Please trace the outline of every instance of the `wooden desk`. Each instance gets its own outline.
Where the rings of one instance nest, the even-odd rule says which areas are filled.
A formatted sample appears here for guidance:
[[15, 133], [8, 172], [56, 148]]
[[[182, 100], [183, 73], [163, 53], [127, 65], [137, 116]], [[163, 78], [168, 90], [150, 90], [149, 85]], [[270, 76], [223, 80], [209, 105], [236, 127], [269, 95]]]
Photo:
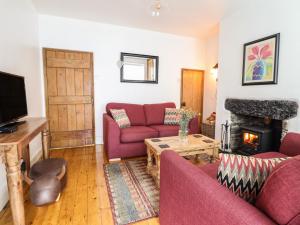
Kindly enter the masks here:
[[[48, 121], [44, 118], [29, 118], [25, 120], [28, 121], [27, 122], [19, 126], [17, 131], [13, 133], [9, 134], [0, 134], [0, 158], [5, 164], [7, 176], [7, 180], [9, 193], [10, 205], [12, 213], [14, 225], [25, 225], [24, 203], [22, 181], [20, 168], [21, 160], [24, 154], [23, 149], [27, 150], [27, 155], [29, 155], [29, 150], [28, 146], [31, 140], [39, 134], [42, 133], [43, 153], [43, 158], [48, 158], [48, 138], [49, 134], [48, 129]], [[29, 156], [26, 161], [30, 160]]]

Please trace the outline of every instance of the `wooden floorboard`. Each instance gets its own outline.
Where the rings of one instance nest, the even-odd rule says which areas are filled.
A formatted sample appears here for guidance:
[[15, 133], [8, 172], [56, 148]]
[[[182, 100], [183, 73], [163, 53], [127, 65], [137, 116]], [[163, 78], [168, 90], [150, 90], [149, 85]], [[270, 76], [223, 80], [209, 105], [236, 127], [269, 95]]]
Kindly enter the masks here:
[[[36, 207], [31, 204], [27, 194], [25, 194], [25, 203], [26, 224], [45, 225], [113, 225], [113, 219], [103, 169], [103, 164], [108, 162], [107, 158], [104, 153], [101, 145], [95, 147], [91, 147], [67, 149], [59, 149], [50, 151], [51, 157], [64, 157], [68, 162], [68, 180], [67, 185], [58, 202], [44, 207]], [[12, 219], [9, 204], [0, 213], [0, 225], [12, 225]], [[151, 219], [135, 223], [134, 225], [159, 225], [159, 218], [153, 218]]]

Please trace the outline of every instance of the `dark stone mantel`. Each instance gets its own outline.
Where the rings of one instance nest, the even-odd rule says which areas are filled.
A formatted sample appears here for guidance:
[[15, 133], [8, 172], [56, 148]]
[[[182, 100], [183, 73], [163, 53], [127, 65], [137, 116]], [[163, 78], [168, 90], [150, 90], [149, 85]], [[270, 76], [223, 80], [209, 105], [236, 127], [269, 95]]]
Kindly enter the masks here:
[[289, 100], [263, 100], [241, 99], [236, 99], [228, 98], [225, 102], [225, 108], [235, 114], [263, 118], [268, 117], [272, 119], [279, 120], [285, 120], [293, 118], [297, 116], [298, 106], [299, 108], [298, 102]]

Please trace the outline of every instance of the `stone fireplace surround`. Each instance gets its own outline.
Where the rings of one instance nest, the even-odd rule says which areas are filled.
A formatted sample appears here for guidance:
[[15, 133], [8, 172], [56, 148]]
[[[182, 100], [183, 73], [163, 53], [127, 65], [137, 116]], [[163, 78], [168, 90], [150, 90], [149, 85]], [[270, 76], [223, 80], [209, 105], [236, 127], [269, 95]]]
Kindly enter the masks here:
[[271, 119], [271, 123], [270, 125], [274, 131], [274, 135], [275, 148], [280, 145], [280, 141], [285, 135], [288, 131], [288, 120], [293, 118], [297, 116], [298, 107], [298, 102], [290, 100], [264, 100], [242, 99], [238, 99], [228, 98], [225, 102], [225, 109], [231, 111], [230, 132], [230, 147], [233, 151], [237, 151], [241, 145], [241, 130], [240, 126], [244, 125], [261, 127], [265, 126], [265, 118]]

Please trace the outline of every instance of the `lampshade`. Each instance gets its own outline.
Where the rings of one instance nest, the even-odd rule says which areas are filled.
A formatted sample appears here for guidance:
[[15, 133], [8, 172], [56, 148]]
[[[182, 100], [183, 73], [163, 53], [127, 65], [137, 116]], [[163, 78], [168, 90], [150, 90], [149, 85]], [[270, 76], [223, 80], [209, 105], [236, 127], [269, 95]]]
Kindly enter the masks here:
[[216, 65], [211, 69], [211, 73], [217, 80], [218, 74], [218, 63], [214, 64]]

